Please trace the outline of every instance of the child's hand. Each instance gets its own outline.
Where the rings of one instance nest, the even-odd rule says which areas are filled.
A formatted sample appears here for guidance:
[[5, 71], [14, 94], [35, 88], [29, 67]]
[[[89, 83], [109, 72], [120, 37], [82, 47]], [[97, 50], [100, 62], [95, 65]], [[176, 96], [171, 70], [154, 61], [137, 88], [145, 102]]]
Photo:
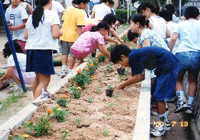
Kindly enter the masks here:
[[3, 85], [2, 80], [0, 80], [0, 89]]
[[13, 31], [14, 29], [15, 31], [15, 26], [9, 26], [9, 29]]
[[121, 85], [123, 84], [120, 84], [116, 86], [114, 90], [119, 90], [125, 88]]

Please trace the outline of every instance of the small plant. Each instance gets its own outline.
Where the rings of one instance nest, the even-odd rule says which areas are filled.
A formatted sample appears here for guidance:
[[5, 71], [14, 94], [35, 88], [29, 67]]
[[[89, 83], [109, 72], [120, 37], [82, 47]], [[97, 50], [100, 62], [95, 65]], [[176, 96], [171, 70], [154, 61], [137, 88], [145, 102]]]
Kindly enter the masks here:
[[26, 139], [30, 136], [27, 134], [22, 135], [24, 136], [14, 136], [10, 135], [9, 138], [9, 140], [28, 140]]
[[115, 45], [111, 45], [108, 49], [109, 53], [110, 52], [117, 46]]
[[116, 104], [112, 103], [109, 103], [109, 106], [114, 106]]
[[65, 107], [67, 106], [67, 102], [66, 99], [62, 98], [60, 98], [55, 102], [59, 105]]
[[76, 125], [80, 125], [81, 123], [81, 118], [77, 118], [75, 121]]
[[119, 94], [115, 94], [114, 97], [115, 99], [116, 97], [116, 99], [120, 97]]
[[97, 89], [97, 93], [100, 94], [102, 93], [102, 88], [98, 87]]
[[75, 99], [79, 99], [81, 96], [81, 87], [77, 87], [73, 86], [74, 87], [70, 87], [71, 94], [73, 95]]
[[125, 36], [121, 37], [121, 38], [125, 43], [128, 42], [128, 38], [126, 34]]
[[69, 137], [71, 135], [70, 132], [63, 130], [65, 131], [61, 131], [62, 136], [61, 139], [62, 140], [68, 140], [67, 137]]
[[97, 58], [99, 63], [102, 62], [104, 62], [106, 58], [106, 56], [105, 55], [101, 53]]
[[4, 72], [0, 72], [0, 79], [5, 73]]
[[89, 83], [91, 80], [90, 76], [87, 71], [85, 71], [81, 72], [77, 73], [77, 74], [74, 78], [73, 80], [74, 84], [75, 84], [81, 87], [81, 88], [85, 88], [85, 85]]
[[90, 103], [93, 103], [93, 98], [91, 97], [89, 97], [87, 101]]
[[103, 136], [108, 136], [109, 135], [109, 131], [108, 130], [104, 130], [103, 132]]
[[107, 64], [106, 66], [106, 70], [110, 73], [112, 70], [112, 65], [111, 64]]
[[53, 110], [54, 115], [53, 113], [53, 115], [58, 121], [59, 122], [64, 122], [65, 121], [65, 117], [67, 113], [66, 111], [59, 107], [54, 107]]
[[108, 87], [109, 90], [113, 90], [114, 89], [110, 84]]
[[25, 121], [24, 125], [23, 126], [26, 130], [28, 134], [34, 135], [35, 137], [44, 136], [42, 135], [47, 135], [50, 125], [49, 119], [49, 115], [45, 116], [44, 115], [42, 116], [37, 120], [37, 124], [34, 124], [30, 121]]

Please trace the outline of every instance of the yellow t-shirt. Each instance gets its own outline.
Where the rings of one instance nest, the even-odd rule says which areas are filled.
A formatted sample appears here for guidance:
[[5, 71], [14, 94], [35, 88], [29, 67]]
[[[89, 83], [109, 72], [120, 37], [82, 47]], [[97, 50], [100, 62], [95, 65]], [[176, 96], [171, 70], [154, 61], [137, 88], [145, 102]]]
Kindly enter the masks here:
[[67, 11], [65, 11], [63, 16], [62, 19], [64, 22], [61, 29], [62, 33], [63, 33], [61, 37], [60, 36], [60, 40], [67, 42], [75, 42], [79, 36], [77, 29], [78, 26], [85, 26], [85, 18], [84, 11], [80, 10], [80, 9], [73, 6], [70, 6], [70, 7], [65, 10]]

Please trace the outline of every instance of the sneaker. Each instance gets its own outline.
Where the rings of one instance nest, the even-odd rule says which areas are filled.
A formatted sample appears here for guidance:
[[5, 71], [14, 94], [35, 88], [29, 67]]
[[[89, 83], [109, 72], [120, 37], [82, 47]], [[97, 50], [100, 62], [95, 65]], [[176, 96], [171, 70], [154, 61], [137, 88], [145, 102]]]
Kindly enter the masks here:
[[150, 135], [155, 137], [159, 137], [165, 134], [166, 130], [165, 132], [166, 129], [164, 125], [157, 125], [151, 130]]
[[41, 95], [40, 96], [41, 99], [45, 98], [49, 98], [50, 96], [49, 92], [47, 90], [41, 89], [43, 90]]
[[176, 109], [175, 107], [174, 113], [179, 113], [187, 109], [187, 105], [184, 101], [178, 100], [176, 104]]
[[166, 100], [167, 103], [175, 103], [176, 99], [176, 97], [174, 97], [174, 98]]
[[66, 71], [62, 71], [60, 75], [61, 78], [64, 78], [67, 74], [67, 72]]
[[166, 121], [165, 123], [165, 127], [167, 131], [171, 130], [171, 125], [170, 121]]
[[188, 114], [193, 114], [194, 109], [193, 106], [188, 106], [187, 110], [184, 112]]

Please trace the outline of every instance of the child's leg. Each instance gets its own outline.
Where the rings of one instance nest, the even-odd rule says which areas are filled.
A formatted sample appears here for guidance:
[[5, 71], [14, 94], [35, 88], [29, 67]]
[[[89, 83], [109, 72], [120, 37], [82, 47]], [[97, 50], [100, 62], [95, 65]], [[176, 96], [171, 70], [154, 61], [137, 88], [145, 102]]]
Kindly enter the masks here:
[[34, 99], [35, 99], [41, 95], [42, 93], [42, 89], [46, 90], [49, 84], [51, 76], [49, 75], [42, 74], [38, 74], [38, 78], [39, 82], [38, 85], [35, 90]]
[[[39, 83], [39, 74], [37, 72], [36, 75], [35, 79], [33, 83], [33, 95], [36, 95], [35, 94], [35, 92], [37, 87]], [[35, 96], [34, 96], [34, 97], [35, 97]]]
[[[21, 85], [21, 83], [19, 79], [16, 75], [17, 75], [17, 73], [16, 69], [12, 68], [14, 67], [11, 67], [7, 68], [7, 71], [5, 75], [7, 78], [5, 79], [13, 79], [13, 80], [17, 85]], [[16, 71], [16, 72], [15, 73], [15, 71]]]
[[77, 64], [76, 63], [75, 69], [77, 67], [84, 62], [83, 59], [84, 58], [80, 59], [79, 60]]
[[68, 58], [69, 50], [68, 42], [61, 41], [61, 45], [62, 55], [62, 72], [65, 73], [66, 73], [67, 67]]
[[63, 53], [62, 58], [62, 72], [65, 72], [67, 68], [68, 56], [69, 55], [64, 55]]

